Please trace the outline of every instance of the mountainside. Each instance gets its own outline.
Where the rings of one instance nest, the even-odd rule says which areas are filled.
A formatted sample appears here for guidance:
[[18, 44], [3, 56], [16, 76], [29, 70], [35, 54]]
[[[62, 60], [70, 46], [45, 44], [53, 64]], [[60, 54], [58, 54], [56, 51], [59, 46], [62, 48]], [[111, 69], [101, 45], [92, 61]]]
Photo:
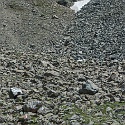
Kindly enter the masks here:
[[125, 37], [125, 0], [92, 0], [86, 5], [76, 14], [69, 8], [73, 1], [77, 0], [58, 0], [60, 1], [52, 0], [0, 0], [0, 98], [0, 125], [125, 125], [125, 61], [124, 53], [125, 51], [124, 47]]

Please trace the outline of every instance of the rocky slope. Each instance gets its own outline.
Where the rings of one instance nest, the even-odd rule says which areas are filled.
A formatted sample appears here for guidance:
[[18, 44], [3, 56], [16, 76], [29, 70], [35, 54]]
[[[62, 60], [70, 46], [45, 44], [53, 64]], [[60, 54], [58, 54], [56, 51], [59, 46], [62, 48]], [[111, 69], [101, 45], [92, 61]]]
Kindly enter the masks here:
[[64, 34], [69, 37], [65, 40], [64, 38], [64, 45], [66, 45], [66, 42], [69, 47], [68, 51], [67, 52], [72, 56], [77, 59], [78, 58], [86, 59], [87, 58], [97, 58], [101, 60], [112, 59], [123, 59], [125, 54], [124, 48], [125, 38], [125, 1], [123, 0], [118, 0], [120, 1], [114, 0], [91, 0], [88, 4], [83, 7], [81, 11], [77, 13], [75, 18], [72, 22], [67, 28], [64, 32]]
[[[60, 59], [55, 59], [50, 55], [47, 56], [45, 53], [40, 54], [29, 53], [21, 52], [23, 53], [18, 53], [15, 51], [0, 51], [0, 85], [1, 89], [0, 96], [1, 94], [0, 105], [0, 123], [4, 125], [8, 125], [9, 124], [13, 125], [28, 124], [43, 125], [47, 124], [54, 125], [72, 125], [76, 124], [80, 125], [84, 125], [91, 124], [89, 125], [103, 124], [108, 125], [106, 124], [119, 125], [125, 123], [124, 119], [124, 115], [125, 107], [124, 109], [125, 93], [125, 81], [124, 77], [125, 73], [125, 62], [106, 61], [102, 63], [95, 60], [89, 60], [85, 62], [77, 62], [70, 58], [70, 59], [65, 57]], [[98, 90], [95, 94], [92, 89], [96, 89], [96, 87], [90, 88], [89, 84], [97, 86]], [[83, 85], [87, 85], [88, 88], [82, 88]], [[81, 94], [80, 90], [84, 90]]]
[[30, 50], [35, 52], [39, 51], [40, 52], [55, 52], [56, 44], [62, 36], [61, 33], [64, 28], [68, 25], [70, 21], [73, 17], [73, 12], [72, 10], [60, 5], [55, 1], [47, 0], [27, 0], [29, 1], [23, 0], [1, 0], [0, 3], [0, 39], [0, 48], [4, 47], [8, 49], [15, 49], [18, 51], [30, 51]]
[[[125, 125], [125, 61], [120, 58], [113, 59], [109, 58], [105, 60], [99, 60], [97, 51], [98, 47], [93, 53], [97, 58], [89, 58], [94, 56], [89, 53], [83, 56], [87, 58], [81, 58], [82, 52], [79, 59], [75, 60], [76, 56], [79, 56], [77, 52], [80, 51], [81, 47], [86, 47], [89, 51], [89, 47], [92, 47], [88, 41], [89, 46], [84, 46], [84, 41], [80, 42], [76, 41], [81, 39], [83, 37], [92, 39], [91, 34], [87, 29], [83, 31], [88, 25], [82, 25], [88, 21], [91, 25], [91, 20], [89, 21], [87, 16], [89, 12], [87, 7], [93, 8], [93, 12], [100, 4], [93, 0], [78, 13], [77, 13], [75, 19], [72, 11], [65, 7], [57, 4], [56, 1], [30, 0], [13, 1], [7, 0], [1, 0], [0, 3], [0, 76], [0, 124], [3, 125], [109, 125]], [[118, 3], [113, 6], [120, 5], [123, 9], [118, 9], [121, 13], [124, 8], [124, 4]], [[124, 24], [124, 19], [122, 24], [117, 26], [121, 29], [120, 33], [122, 33]], [[120, 37], [121, 43], [124, 41], [124, 34]], [[79, 20], [85, 19], [84, 16], [86, 17], [86, 21], [83, 22]], [[73, 18], [73, 23], [69, 24]], [[95, 24], [95, 26], [95, 32], [97, 29]], [[101, 38], [97, 34], [97, 38]], [[104, 34], [109, 39], [108, 35]], [[85, 37], [82, 33], [83, 33], [87, 36]], [[74, 46], [77, 47], [75, 51]], [[78, 45], [79, 42], [82, 46]], [[104, 32], [100, 32], [101, 35]], [[118, 37], [118, 43], [120, 43]]]

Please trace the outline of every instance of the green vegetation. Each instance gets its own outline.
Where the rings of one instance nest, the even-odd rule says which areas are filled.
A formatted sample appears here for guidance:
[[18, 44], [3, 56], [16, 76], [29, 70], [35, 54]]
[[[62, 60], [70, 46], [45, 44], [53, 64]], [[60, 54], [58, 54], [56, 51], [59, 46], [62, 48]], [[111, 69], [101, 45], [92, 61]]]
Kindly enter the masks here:
[[[64, 114], [63, 119], [68, 122], [69, 122], [69, 119], [75, 114], [80, 116], [83, 120], [84, 124], [88, 124], [90, 121], [94, 122], [94, 125], [102, 125], [102, 124], [107, 122], [108, 121], [112, 121], [112, 119], [117, 122], [117, 121], [121, 122], [120, 121], [119, 117], [117, 117], [118, 114], [123, 115], [125, 115], [125, 110], [122, 110], [123, 106], [125, 105], [125, 102], [114, 102], [112, 103], [106, 103], [102, 105], [90, 107], [87, 106], [87, 109], [85, 110], [81, 108], [79, 108], [75, 105], [70, 106], [72, 107], [65, 106], [61, 106], [61, 107], [64, 112]], [[109, 111], [107, 111], [107, 109], [109, 106], [111, 110]], [[116, 112], [116, 110], [119, 110], [117, 109], [122, 109], [119, 112]], [[90, 109], [92, 110], [89, 110]]]

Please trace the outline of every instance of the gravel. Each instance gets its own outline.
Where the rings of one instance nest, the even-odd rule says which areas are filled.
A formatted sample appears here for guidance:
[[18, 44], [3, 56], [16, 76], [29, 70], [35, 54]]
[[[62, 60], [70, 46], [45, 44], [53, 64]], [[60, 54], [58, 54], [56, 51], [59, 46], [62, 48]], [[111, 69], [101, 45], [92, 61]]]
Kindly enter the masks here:
[[[115, 59], [121, 60], [125, 58], [125, 51], [124, 53], [125, 44], [124, 46], [125, 40], [125, 1], [123, 0], [91, 0], [88, 4], [83, 7], [77, 14], [76, 12], [75, 18], [69, 26], [64, 31], [64, 36], [68, 37], [70, 39], [63, 40], [63, 45], [67, 47], [66, 51], [64, 48], [64, 53], [68, 53], [68, 54], [76, 59], [76, 60], [81, 59], [88, 59], [95, 58], [100, 60]], [[66, 41], [69, 45], [65, 45]]]
[[[43, 1], [37, 0], [32, 1], [20, 0], [1, 0], [0, 3], [0, 46], [0, 118], [0, 124], [9, 125], [30, 125], [34, 124], [39, 125], [96, 125], [100, 124], [105, 125], [109, 124], [114, 125], [125, 125], [125, 119], [125, 63], [123, 49], [122, 50], [124, 39], [124, 1], [109, 0], [101, 1], [91, 0], [88, 4], [83, 7], [81, 11], [74, 15], [72, 11], [68, 8], [57, 4], [56, 1], [45, 1], [44, 4], [39, 4]], [[62, 10], [55, 11], [58, 7]], [[82, 93], [78, 93], [80, 89], [82, 89]], [[118, 23], [120, 19], [123, 23]], [[12, 98], [10, 98], [10, 93], [11, 91]], [[72, 18], [73, 20], [69, 26], [70, 22]], [[47, 4], [50, 8], [46, 8]], [[109, 2], [112, 5], [108, 6]], [[101, 46], [104, 42], [104, 47]], [[51, 10], [55, 7], [56, 9]], [[93, 40], [97, 42], [92, 42]]]

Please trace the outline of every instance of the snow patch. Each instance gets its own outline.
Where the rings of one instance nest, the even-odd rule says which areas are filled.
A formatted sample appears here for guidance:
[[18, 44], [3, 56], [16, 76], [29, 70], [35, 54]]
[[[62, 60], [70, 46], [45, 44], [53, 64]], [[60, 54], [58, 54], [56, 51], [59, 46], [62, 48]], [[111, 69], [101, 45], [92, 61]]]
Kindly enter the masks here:
[[79, 11], [79, 9], [80, 11], [82, 7], [90, 1], [91, 0], [82, 0], [80, 1], [74, 2], [74, 5], [70, 7], [72, 10], [75, 10], [75, 13]]

